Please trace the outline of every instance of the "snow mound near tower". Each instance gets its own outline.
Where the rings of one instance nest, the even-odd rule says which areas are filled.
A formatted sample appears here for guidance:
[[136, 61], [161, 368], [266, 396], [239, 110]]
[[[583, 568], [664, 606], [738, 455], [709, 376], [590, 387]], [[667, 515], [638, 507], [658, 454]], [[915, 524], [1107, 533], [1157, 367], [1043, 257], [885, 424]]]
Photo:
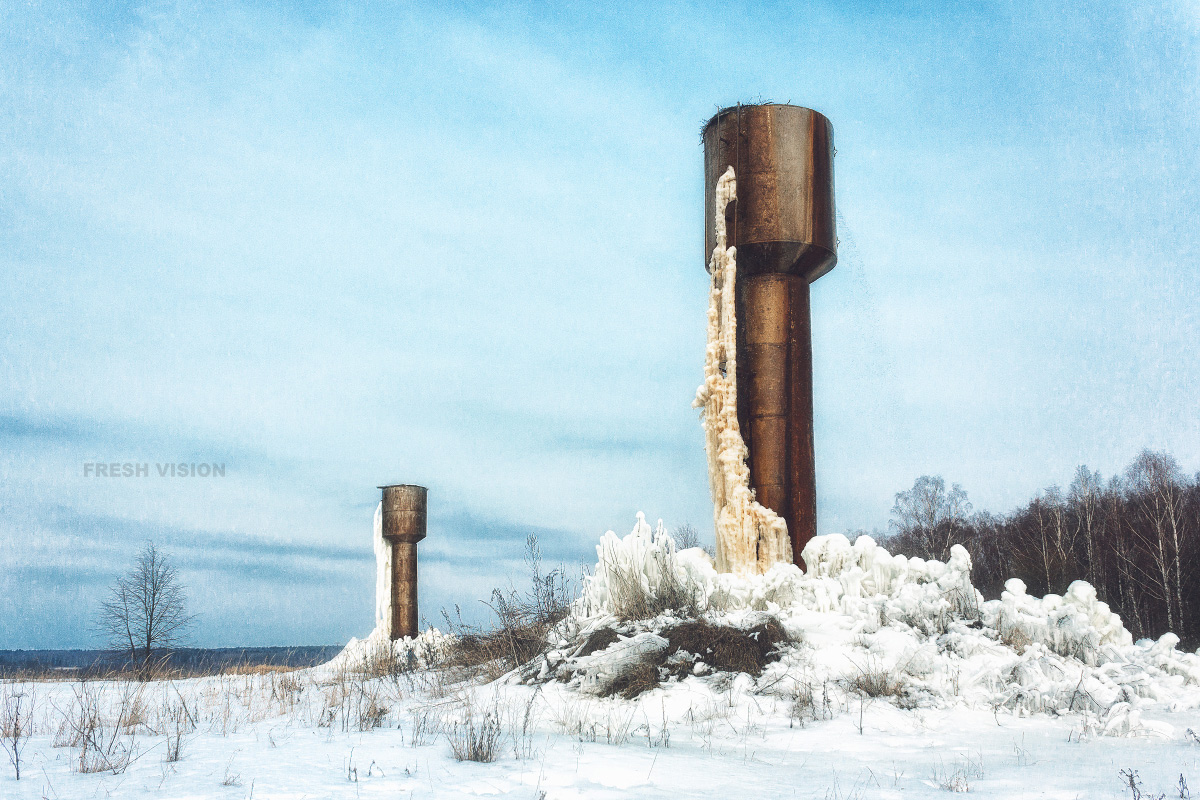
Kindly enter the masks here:
[[456, 638], [431, 627], [413, 637], [406, 637], [393, 641], [384, 629], [377, 627], [370, 635], [363, 639], [352, 638], [338, 655], [318, 668], [334, 674], [345, 672], [357, 672], [365, 674], [423, 669], [436, 665], [446, 654]]
[[[970, 581], [971, 561], [966, 549], [955, 545], [947, 562], [893, 555], [866, 535], [853, 542], [841, 534], [814, 537], [802, 551], [808, 572], [790, 564], [777, 564], [761, 576], [718, 573], [711, 558], [699, 548], [679, 550], [660, 524], [653, 530], [641, 513], [632, 532], [622, 538], [609, 530], [597, 547], [598, 562], [556, 644], [539, 671], [542, 678], [572, 674], [580, 644], [601, 628], [613, 628], [621, 638], [609, 647], [615, 655], [680, 622], [669, 610], [652, 620], [623, 620], [619, 600], [632, 583], [651, 596], [663, 591], [685, 592], [710, 620], [747, 628], [766, 614], [777, 618], [795, 643], [756, 682], [774, 692], [826, 686], [847, 687], [865, 671], [884, 671], [905, 688], [901, 704], [934, 705], [963, 702], [1020, 713], [1078, 713], [1088, 730], [1109, 735], [1170, 735], [1169, 725], [1140, 719], [1148, 704], [1178, 709], [1200, 707], [1200, 655], [1179, 651], [1175, 634], [1135, 643], [1120, 619], [1084, 580], [1072, 583], [1064, 595], [1030, 596], [1021, 580], [1009, 580], [999, 600], [985, 601]], [[586, 673], [605, 658], [603, 653], [589, 655]]]

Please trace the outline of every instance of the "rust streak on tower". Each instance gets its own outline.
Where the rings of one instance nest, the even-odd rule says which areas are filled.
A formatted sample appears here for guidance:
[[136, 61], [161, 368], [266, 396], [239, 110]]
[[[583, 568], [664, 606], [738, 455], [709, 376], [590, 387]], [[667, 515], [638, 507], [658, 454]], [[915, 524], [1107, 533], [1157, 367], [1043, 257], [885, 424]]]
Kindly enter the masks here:
[[427, 536], [427, 487], [404, 484], [381, 486], [382, 492], [382, 536], [391, 548], [391, 571], [390, 634], [392, 639], [415, 636], [418, 632], [417, 555], [415, 546]]
[[738, 422], [749, 453], [750, 482], [758, 501], [786, 519], [795, 563], [802, 567], [801, 550], [816, 533], [816, 493], [813, 421], [812, 357], [809, 285], [836, 265], [836, 236], [834, 216], [832, 126], [822, 113], [781, 103], [730, 107], [719, 112], [706, 125], [703, 132], [706, 196], [705, 262], [716, 246], [714, 191], [720, 176], [732, 165], [737, 178], [737, 199], [725, 210], [729, 244], [737, 248], [736, 311], [737, 315]]

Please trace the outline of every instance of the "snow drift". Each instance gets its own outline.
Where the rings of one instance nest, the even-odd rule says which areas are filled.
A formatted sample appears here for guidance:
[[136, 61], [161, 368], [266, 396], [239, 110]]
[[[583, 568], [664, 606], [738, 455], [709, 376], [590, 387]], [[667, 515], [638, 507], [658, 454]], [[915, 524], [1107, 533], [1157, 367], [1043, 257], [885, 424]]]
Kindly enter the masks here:
[[[683, 591], [709, 618], [747, 627], [765, 614], [778, 618], [794, 643], [761, 677], [757, 684], [799, 692], [803, 684], [847, 687], [866, 670], [886, 672], [905, 688], [901, 701], [915, 706], [964, 702], [1017, 712], [1081, 713], [1095, 731], [1113, 735], [1169, 734], [1162, 723], [1142, 723], [1139, 712], [1145, 703], [1162, 702], [1174, 707], [1200, 707], [1200, 656], [1178, 650], [1175, 634], [1135, 643], [1119, 618], [1085, 581], [1073, 582], [1064, 595], [1029, 596], [1021, 580], [1009, 580], [1000, 599], [986, 601], [970, 582], [971, 558], [963, 547], [955, 545], [947, 562], [893, 555], [866, 535], [852, 543], [841, 534], [814, 537], [803, 550], [807, 573], [792, 564], [776, 564], [763, 574], [719, 573], [712, 559], [699, 548], [679, 550], [661, 525], [652, 530], [640, 513], [633, 531], [622, 538], [608, 531], [597, 548], [598, 563], [554, 649], [537, 671], [541, 677], [572, 675], [578, 689], [590, 693], [613, 683], [615, 673], [663, 648], [658, 634], [679, 620], [671, 611], [649, 620], [627, 620], [614, 605], [614, 587], [635, 582], [648, 594]], [[616, 630], [620, 638], [606, 650], [573, 661], [580, 642], [605, 626]]]

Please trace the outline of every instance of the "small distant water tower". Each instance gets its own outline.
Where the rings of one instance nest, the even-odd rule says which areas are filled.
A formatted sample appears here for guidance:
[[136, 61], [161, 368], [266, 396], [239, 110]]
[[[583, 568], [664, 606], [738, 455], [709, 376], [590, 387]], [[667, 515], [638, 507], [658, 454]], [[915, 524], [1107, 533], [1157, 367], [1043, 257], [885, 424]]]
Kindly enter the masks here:
[[726, 208], [728, 244], [737, 248], [736, 293], [738, 385], [738, 422], [749, 453], [750, 484], [759, 502], [786, 519], [795, 562], [802, 567], [801, 550], [816, 533], [816, 498], [810, 298], [809, 285], [835, 267], [837, 256], [834, 206], [832, 126], [826, 116], [807, 108], [782, 104], [762, 104], [724, 108], [707, 123], [703, 131], [706, 195], [705, 262], [716, 245], [714, 193], [719, 178], [732, 165], [737, 180], [737, 199]]
[[392, 639], [417, 636], [419, 623], [418, 600], [417, 543], [427, 536], [427, 487], [401, 484], [381, 486], [382, 494], [382, 537], [391, 549], [390, 599], [388, 624]]

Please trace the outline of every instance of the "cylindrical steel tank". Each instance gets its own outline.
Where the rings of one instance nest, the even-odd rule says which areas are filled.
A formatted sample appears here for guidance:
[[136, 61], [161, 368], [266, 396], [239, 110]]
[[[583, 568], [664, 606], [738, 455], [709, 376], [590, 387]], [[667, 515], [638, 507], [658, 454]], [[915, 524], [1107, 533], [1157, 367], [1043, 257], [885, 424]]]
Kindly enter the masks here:
[[716, 244], [714, 191], [720, 176], [732, 165], [737, 179], [737, 198], [726, 210], [728, 244], [737, 248], [737, 293], [738, 422], [749, 451], [750, 482], [759, 502], [780, 514], [787, 522], [795, 562], [802, 567], [801, 550], [816, 533], [816, 496], [809, 285], [836, 265], [836, 234], [834, 218], [832, 125], [820, 112], [780, 103], [724, 108], [707, 123], [703, 132], [706, 198], [706, 264]]
[[381, 486], [382, 494], [382, 535], [392, 549], [391, 567], [391, 635], [393, 639], [417, 635], [419, 622], [418, 613], [417, 554], [415, 545], [427, 535], [427, 488], [422, 486], [401, 484]]

